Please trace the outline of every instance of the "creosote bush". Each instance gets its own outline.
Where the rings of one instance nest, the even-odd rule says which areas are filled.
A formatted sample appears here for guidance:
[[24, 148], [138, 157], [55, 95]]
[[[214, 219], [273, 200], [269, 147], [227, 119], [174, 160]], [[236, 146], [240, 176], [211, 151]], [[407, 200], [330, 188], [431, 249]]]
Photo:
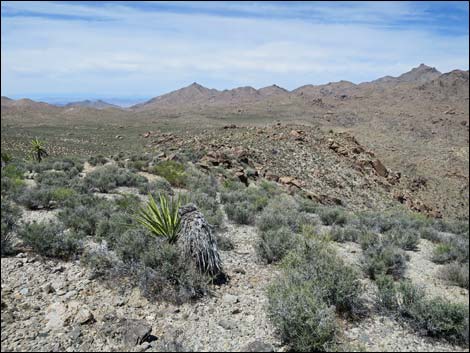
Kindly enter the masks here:
[[71, 258], [76, 256], [81, 252], [82, 248], [81, 241], [75, 232], [65, 231], [65, 230], [62, 224], [53, 222], [41, 222], [39, 223], [33, 222], [20, 227], [18, 231], [18, 236], [23, 240], [24, 244], [31, 247], [36, 252], [44, 256], [65, 259]]
[[184, 165], [176, 161], [168, 160], [169, 161], [164, 161], [157, 164], [153, 169], [154, 173], [163, 177], [173, 186], [178, 187], [184, 187], [186, 184], [187, 176]]
[[107, 193], [113, 189], [121, 186], [134, 187], [140, 187], [145, 184], [148, 183], [146, 178], [123, 168], [119, 168], [116, 166], [113, 165], [109, 166], [105, 166], [97, 168], [86, 176], [84, 180], [84, 186], [87, 191], [96, 190], [103, 193]]
[[364, 268], [369, 277], [373, 280], [382, 275], [390, 275], [397, 280], [403, 277], [403, 275], [406, 269], [407, 256], [403, 251], [392, 244], [384, 241], [378, 241], [378, 242], [367, 247], [367, 248], [364, 252]]
[[13, 253], [12, 234], [16, 229], [20, 215], [20, 209], [12, 202], [6, 198], [2, 196], [1, 201], [1, 256], [9, 255]]
[[459, 286], [463, 288], [469, 289], [469, 266], [468, 262], [462, 264], [457, 262], [453, 262], [445, 265], [441, 270], [441, 277], [445, 280], [454, 285]]
[[336, 345], [336, 334], [338, 330], [335, 313], [339, 314], [355, 316], [363, 312], [363, 304], [360, 298], [363, 290], [359, 280], [359, 274], [340, 259], [326, 242], [315, 240], [311, 237], [303, 239], [297, 248], [287, 255], [282, 264], [282, 275], [268, 288], [268, 314], [284, 341], [295, 351], [323, 351], [333, 349]]
[[468, 345], [468, 330], [469, 310], [468, 305], [452, 303], [442, 297], [428, 298], [423, 290], [408, 281], [403, 281], [396, 284], [389, 278], [381, 278], [378, 284], [380, 305], [385, 308], [400, 315], [405, 320], [411, 324], [417, 331], [428, 336], [444, 339], [455, 343]]
[[348, 222], [348, 218], [347, 215], [344, 210], [338, 208], [322, 207], [317, 209], [317, 210], [324, 225], [338, 225], [342, 226], [346, 224]]
[[295, 233], [293, 233], [287, 226], [275, 229], [270, 229], [266, 231], [260, 232], [260, 235], [256, 245], [257, 254], [268, 263], [271, 263], [279, 261], [292, 249], [293, 249], [299, 240]]

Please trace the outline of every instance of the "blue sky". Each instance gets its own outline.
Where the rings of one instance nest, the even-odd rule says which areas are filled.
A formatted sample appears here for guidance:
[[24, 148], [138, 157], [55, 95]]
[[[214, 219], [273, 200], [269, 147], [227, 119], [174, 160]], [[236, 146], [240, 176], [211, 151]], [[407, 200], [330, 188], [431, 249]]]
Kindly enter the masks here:
[[14, 98], [25, 97], [49, 100], [96, 98], [144, 99], [183, 87], [195, 81], [207, 87], [221, 89], [243, 86], [263, 87], [275, 83], [290, 90], [305, 84], [320, 84], [343, 79], [357, 83], [388, 75], [398, 75], [423, 62], [444, 72], [457, 68], [468, 70], [469, 63], [469, 10], [467, 2], [160, 2], [26, 2], [3, 1], [1, 7], [1, 93]]

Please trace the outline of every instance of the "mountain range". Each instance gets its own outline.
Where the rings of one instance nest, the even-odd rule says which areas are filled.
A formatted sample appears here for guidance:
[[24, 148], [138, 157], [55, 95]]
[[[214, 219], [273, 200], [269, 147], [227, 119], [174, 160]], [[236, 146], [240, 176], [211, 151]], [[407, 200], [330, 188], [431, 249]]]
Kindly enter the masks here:
[[[327, 84], [319, 85], [307, 84], [290, 91], [274, 84], [269, 86], [258, 89], [249, 86], [223, 90], [207, 88], [195, 82], [186, 87], [155, 97], [149, 100], [132, 106], [128, 108], [123, 108], [117, 105], [108, 103], [102, 100], [86, 100], [68, 103], [60, 106], [66, 108], [77, 107], [99, 109], [127, 109], [135, 111], [150, 111], [155, 109], [188, 108], [189, 106], [212, 105], [218, 106], [223, 105], [235, 105], [286, 98], [294, 96], [325, 96], [329, 95], [345, 97], [349, 94], [353, 94], [370, 89], [381, 91], [387, 88], [392, 88], [402, 84], [424, 84], [429, 83], [427, 87], [433, 86], [440, 87], [442, 81], [448, 81], [459, 80], [468, 81], [468, 71], [457, 70], [444, 74], [440, 73], [436, 68], [422, 64], [397, 77], [387, 76], [368, 82], [357, 84], [347, 81], [332, 82]], [[2, 96], [2, 107], [39, 107], [38, 103], [44, 108], [46, 103], [33, 101], [29, 99], [15, 100]]]

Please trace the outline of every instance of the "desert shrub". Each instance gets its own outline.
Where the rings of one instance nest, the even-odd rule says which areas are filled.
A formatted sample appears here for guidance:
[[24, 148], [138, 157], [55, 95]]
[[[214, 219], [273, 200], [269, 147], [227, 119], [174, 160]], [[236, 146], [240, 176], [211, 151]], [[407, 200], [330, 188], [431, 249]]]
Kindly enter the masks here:
[[39, 173], [35, 176], [35, 180], [40, 186], [61, 187], [65, 187], [69, 186], [73, 177], [66, 172], [62, 171], [48, 170], [41, 173]]
[[322, 207], [317, 209], [317, 211], [319, 214], [320, 218], [324, 225], [341, 225], [339, 226], [345, 225], [348, 221], [347, 215], [346, 215], [345, 211], [339, 208]]
[[306, 198], [300, 197], [297, 200], [299, 207], [299, 211], [309, 213], [313, 213], [313, 214], [317, 213], [319, 206], [319, 204], [318, 203]]
[[469, 344], [465, 340], [468, 318], [468, 306], [461, 304], [452, 303], [440, 297], [427, 299], [423, 290], [415, 286], [409, 282], [401, 282], [398, 286], [397, 290], [401, 300], [399, 300], [399, 310], [402, 315], [409, 320], [412, 325], [418, 330], [432, 337], [443, 338], [456, 343], [464, 343]]
[[81, 252], [82, 248], [81, 240], [77, 237], [76, 233], [65, 230], [62, 224], [53, 222], [43, 222], [39, 223], [33, 222], [20, 227], [18, 231], [18, 236], [21, 238], [25, 245], [30, 246], [32, 250], [43, 256], [59, 258], [65, 259], [73, 257], [77, 255]]
[[257, 187], [245, 187], [242, 183], [226, 180], [224, 183], [223, 189], [221, 195], [221, 201], [225, 206], [225, 210], [229, 219], [230, 220], [238, 224], [254, 224], [256, 214], [265, 207], [268, 201], [264, 191]]
[[12, 238], [12, 233], [16, 230], [21, 213], [19, 208], [12, 202], [2, 196], [1, 201], [1, 256], [8, 255], [13, 253]]
[[52, 169], [57, 170], [66, 171], [70, 173], [68, 174], [75, 175], [82, 171], [84, 166], [82, 162], [78, 160], [69, 158], [65, 158], [55, 161], [50, 161], [54, 164], [52, 164]]
[[22, 193], [23, 193], [25, 186], [23, 179], [23, 171], [14, 164], [13, 163], [7, 165], [1, 169], [1, 195], [5, 196], [9, 196], [15, 198]]
[[469, 289], [469, 266], [468, 262], [463, 264], [457, 262], [453, 262], [446, 265], [442, 268], [441, 273], [441, 277], [450, 283], [459, 286], [463, 288]]
[[59, 187], [52, 190], [52, 199], [60, 204], [62, 204], [67, 200], [76, 196], [76, 192], [73, 189], [61, 187]]
[[361, 238], [363, 231], [351, 226], [340, 227], [338, 226], [333, 226], [329, 232], [331, 240], [338, 242], [358, 242]]
[[103, 165], [107, 163], [107, 158], [106, 158], [102, 155], [96, 155], [98, 156], [93, 156], [89, 157], [88, 162], [91, 166]]
[[375, 279], [381, 275], [391, 275], [396, 280], [402, 278], [403, 275], [406, 269], [407, 256], [403, 251], [392, 244], [382, 241], [370, 245], [364, 252], [364, 265], [365, 271], [371, 279]]
[[392, 276], [386, 275], [377, 275], [375, 282], [377, 286], [377, 303], [379, 307], [383, 310], [391, 312], [398, 309], [397, 295], [395, 286], [395, 282]]
[[194, 167], [190, 167], [187, 172], [188, 174], [187, 178], [186, 185], [189, 190], [193, 192], [205, 193], [213, 198], [215, 198], [219, 189], [219, 184], [216, 178], [212, 175], [208, 175], [199, 170]]
[[126, 213], [130, 214], [132, 213], [140, 206], [141, 202], [138, 196], [131, 194], [121, 194], [120, 197], [114, 200], [114, 204], [117, 208], [118, 211], [126, 212]]
[[129, 228], [122, 233], [118, 236], [117, 236], [115, 241], [114, 250], [119, 258], [125, 263], [135, 263], [139, 262], [142, 255], [145, 252], [149, 242], [149, 237], [143, 229], [135, 228]]
[[377, 281], [379, 294], [378, 296], [380, 303], [386, 307], [386, 309], [398, 314], [407, 321], [419, 332], [428, 336], [445, 339], [454, 343], [464, 344], [468, 344], [468, 305], [452, 303], [443, 298], [439, 297], [429, 299], [425, 294], [424, 290], [414, 285], [408, 281], [403, 281], [395, 285], [392, 279], [388, 278], [382, 278]]
[[303, 244], [288, 254], [283, 262], [283, 268], [287, 276], [293, 283], [312, 282], [319, 291], [324, 301], [329, 305], [334, 305], [337, 312], [355, 316], [363, 310], [363, 303], [360, 297], [363, 291], [359, 278], [359, 273], [351, 267], [345, 264], [327, 243], [320, 241], [305, 238]]
[[120, 186], [135, 187], [141, 186], [147, 183], [147, 179], [128, 170], [121, 168], [111, 165], [113, 166], [107, 166], [99, 167], [87, 175], [84, 180], [84, 185], [87, 190], [92, 190], [96, 189], [100, 192], [106, 193], [115, 188]]
[[255, 220], [255, 216], [257, 211], [256, 206], [247, 201], [243, 201], [230, 205], [226, 205], [225, 209], [228, 219], [238, 224], [243, 224], [247, 225], [249, 224], [253, 224]]
[[212, 197], [211, 195], [203, 192], [191, 192], [189, 195], [189, 201], [195, 204], [200, 212], [204, 215], [208, 223], [216, 228], [220, 228], [223, 223], [223, 214], [219, 204], [216, 199], [214, 194]]
[[154, 167], [153, 170], [154, 173], [163, 177], [173, 186], [178, 187], [185, 187], [187, 179], [187, 175], [185, 171], [185, 166], [178, 162], [169, 160], [161, 162]]
[[433, 242], [440, 242], [442, 238], [439, 232], [440, 231], [438, 231], [432, 227], [425, 227], [420, 230], [420, 237], [424, 239], [426, 239]]
[[440, 264], [455, 261], [462, 262], [460, 263], [468, 262], [469, 258], [469, 240], [458, 236], [453, 236], [451, 237], [443, 238], [441, 243], [440, 243], [435, 247], [433, 252], [432, 261]]
[[361, 246], [362, 250], [366, 250], [370, 247], [380, 242], [382, 242], [382, 239], [380, 235], [376, 233], [367, 230], [363, 230], [365, 231], [362, 231], [359, 239], [359, 243]]
[[24, 193], [21, 194], [17, 199], [18, 202], [27, 208], [33, 210], [42, 209], [40, 208], [49, 209], [53, 208], [57, 205], [52, 201], [54, 201], [53, 196], [53, 189], [48, 187], [42, 187], [38, 188], [33, 188]]
[[316, 220], [310, 214], [299, 211], [297, 202], [291, 197], [287, 195], [283, 195], [272, 198], [268, 204], [263, 210], [256, 221], [256, 225], [261, 232], [273, 229], [277, 229], [283, 227], [287, 227], [293, 232], [297, 233], [301, 232], [303, 225], [316, 225]]
[[286, 256], [282, 264], [282, 275], [268, 288], [268, 314], [284, 340], [295, 351], [329, 350], [335, 345], [337, 328], [335, 316], [335, 312], [354, 316], [363, 312], [363, 303], [360, 298], [363, 290], [359, 278], [359, 274], [341, 260], [327, 243], [305, 238], [303, 242]]
[[385, 237], [389, 238], [392, 243], [404, 250], [416, 250], [420, 239], [420, 234], [417, 230], [413, 229], [401, 229], [393, 228], [392, 230], [386, 233]]
[[58, 213], [58, 217], [61, 222], [63, 222], [66, 227], [87, 235], [93, 235], [95, 234], [98, 222], [108, 219], [115, 210], [113, 208], [113, 203], [90, 195], [79, 195], [65, 201], [63, 209]]
[[235, 247], [234, 243], [229, 237], [222, 235], [220, 235], [216, 234], [217, 248], [223, 251], [230, 251], [234, 249]]
[[278, 280], [268, 289], [268, 314], [272, 322], [279, 332], [282, 340], [288, 344], [293, 351], [305, 352], [322, 351], [328, 351], [335, 343], [335, 339], [338, 329], [336, 320], [334, 307], [329, 305], [322, 300], [321, 296], [311, 282], [301, 283], [293, 285], [288, 281]]
[[136, 225], [133, 217], [125, 212], [119, 212], [113, 211], [108, 217], [104, 217], [98, 220], [97, 219], [95, 235], [98, 240], [106, 240], [112, 250], [113, 248], [114, 250], [116, 242], [132, 227]]
[[259, 257], [268, 263], [280, 261], [288, 252], [294, 248], [298, 241], [298, 237], [288, 227], [280, 227], [282, 228], [271, 229], [260, 232], [260, 234], [256, 246], [256, 251]]
[[139, 272], [139, 285], [144, 295], [150, 298], [157, 299], [162, 299], [179, 304], [203, 296], [207, 290], [206, 286], [208, 279], [203, 274], [199, 273], [193, 263], [185, 258], [176, 246], [160, 239], [151, 239], [147, 247], [146, 251], [142, 253], [141, 258], [142, 268]]
[[162, 178], [161, 179], [157, 179], [139, 186], [139, 193], [142, 194], [147, 194], [151, 193], [154, 196], [159, 194], [174, 195], [174, 193], [170, 183], [166, 180], [166, 179]]
[[81, 264], [87, 267], [91, 270], [93, 278], [108, 279], [113, 279], [117, 276], [122, 279], [123, 275], [128, 275], [129, 271], [120, 263], [115, 254], [109, 251], [106, 243], [99, 244], [94, 244], [94, 246], [86, 248], [80, 258]]
[[448, 219], [446, 220], [437, 220], [433, 226], [438, 230], [443, 232], [452, 233], [458, 235], [463, 236], [468, 238], [469, 232], [469, 221], [467, 220], [456, 220]]

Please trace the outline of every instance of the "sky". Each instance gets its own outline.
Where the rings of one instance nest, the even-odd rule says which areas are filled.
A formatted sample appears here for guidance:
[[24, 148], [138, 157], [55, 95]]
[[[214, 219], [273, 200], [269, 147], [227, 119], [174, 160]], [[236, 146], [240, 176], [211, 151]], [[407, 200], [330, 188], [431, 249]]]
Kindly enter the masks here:
[[306, 84], [321, 84], [342, 80], [359, 83], [387, 75], [397, 76], [422, 63], [435, 67], [442, 72], [469, 68], [469, 2], [279, 2], [122, 2], [1, 1], [1, 94], [14, 98], [26, 97], [53, 102], [105, 98], [131, 103], [163, 94], [196, 82], [210, 88], [227, 89], [242, 86], [262, 87], [275, 84], [290, 90]]

